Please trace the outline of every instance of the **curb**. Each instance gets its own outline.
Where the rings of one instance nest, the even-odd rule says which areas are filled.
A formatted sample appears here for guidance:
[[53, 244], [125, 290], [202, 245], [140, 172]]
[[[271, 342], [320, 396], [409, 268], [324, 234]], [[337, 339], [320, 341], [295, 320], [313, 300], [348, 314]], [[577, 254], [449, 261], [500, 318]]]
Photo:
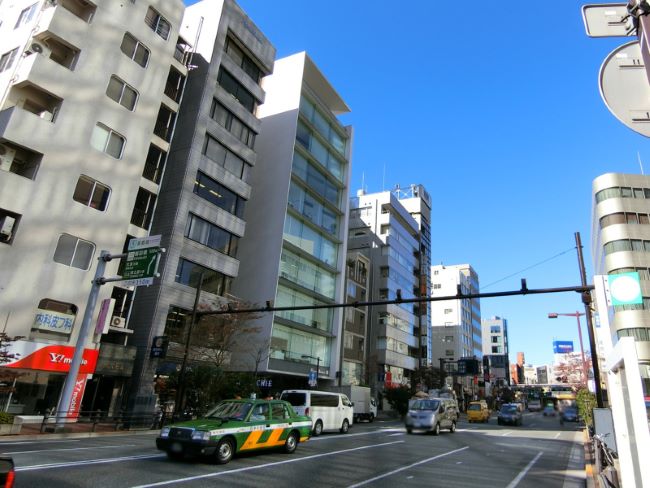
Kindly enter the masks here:
[[101, 437], [115, 437], [131, 435], [155, 435], [159, 433], [160, 429], [154, 430], [140, 430], [109, 432], [85, 432], [63, 433], [46, 433], [42, 434], [16, 435], [8, 435], [0, 436], [0, 444], [5, 444], [23, 441], [33, 441], [37, 440], [41, 441], [63, 439], [75, 439]]
[[599, 486], [596, 481], [596, 475], [595, 458], [594, 454], [592, 450], [593, 445], [589, 437], [587, 429], [583, 429], [583, 436], [584, 454], [585, 464], [586, 486], [588, 488], [595, 488]]

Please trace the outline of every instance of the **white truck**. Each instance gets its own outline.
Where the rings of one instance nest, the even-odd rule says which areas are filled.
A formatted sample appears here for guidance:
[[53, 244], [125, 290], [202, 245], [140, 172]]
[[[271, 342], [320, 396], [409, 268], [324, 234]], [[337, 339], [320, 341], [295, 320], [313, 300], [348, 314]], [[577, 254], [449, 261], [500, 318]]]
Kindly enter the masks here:
[[356, 423], [362, 420], [367, 420], [371, 423], [377, 415], [377, 403], [376, 399], [372, 397], [371, 392], [369, 387], [350, 385], [344, 385], [342, 386], [333, 386], [328, 388], [328, 390], [345, 394], [350, 399], [353, 404], [353, 421]]

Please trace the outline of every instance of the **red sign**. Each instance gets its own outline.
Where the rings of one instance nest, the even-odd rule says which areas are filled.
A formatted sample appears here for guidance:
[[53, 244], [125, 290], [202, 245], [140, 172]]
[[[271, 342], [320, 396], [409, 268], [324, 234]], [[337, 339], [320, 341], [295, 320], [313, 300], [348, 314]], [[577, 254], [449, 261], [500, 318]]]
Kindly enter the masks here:
[[78, 417], [78, 415], [86, 384], [87, 376], [86, 374], [79, 374], [76, 378], [71, 400], [67, 415], [74, 418]]
[[[3, 365], [5, 367], [20, 369], [28, 369], [57, 372], [68, 372], [73, 358], [74, 350], [73, 346], [45, 344], [28, 341], [17, 341], [10, 346], [8, 353], [17, 354], [19, 359]], [[81, 364], [79, 370], [79, 374], [90, 374], [94, 373], [97, 361], [99, 351], [94, 349], [85, 349], [83, 355]]]
[[390, 388], [392, 385], [392, 373], [389, 371], [388, 370], [385, 374], [385, 386]]

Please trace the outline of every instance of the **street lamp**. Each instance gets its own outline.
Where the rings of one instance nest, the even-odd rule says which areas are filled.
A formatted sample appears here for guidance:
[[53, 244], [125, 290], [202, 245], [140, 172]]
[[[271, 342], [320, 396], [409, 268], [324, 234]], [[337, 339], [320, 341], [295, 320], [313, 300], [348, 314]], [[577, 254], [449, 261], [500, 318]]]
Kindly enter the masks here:
[[301, 355], [301, 358], [306, 359], [314, 359], [317, 361], [316, 378], [316, 385], [318, 385], [319, 373], [320, 357], [316, 357], [309, 355]]
[[588, 378], [588, 369], [587, 364], [585, 359], [581, 327], [580, 321], [580, 317], [585, 315], [584, 311], [583, 313], [577, 311], [573, 313], [548, 313], [548, 319], [554, 319], [560, 316], [567, 316], [576, 317], [577, 321], [582, 362], [582, 371], [583, 383], [587, 386]]

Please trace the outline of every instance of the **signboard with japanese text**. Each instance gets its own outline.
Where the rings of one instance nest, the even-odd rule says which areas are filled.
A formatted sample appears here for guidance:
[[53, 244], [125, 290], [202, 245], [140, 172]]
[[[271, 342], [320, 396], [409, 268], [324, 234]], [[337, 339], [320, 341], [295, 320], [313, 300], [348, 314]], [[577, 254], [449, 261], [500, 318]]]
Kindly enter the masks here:
[[75, 315], [56, 312], [51, 310], [37, 309], [37, 313], [32, 328], [45, 331], [66, 334], [71, 334], [75, 318]]
[[[5, 367], [19, 369], [28, 369], [57, 372], [68, 372], [71, 364], [74, 353], [74, 347], [60, 344], [48, 344], [31, 341], [14, 341], [9, 347], [7, 352], [16, 355], [18, 359], [2, 365]], [[85, 349], [79, 371], [80, 374], [90, 374], [94, 373], [98, 355], [98, 350], [92, 349]]]

